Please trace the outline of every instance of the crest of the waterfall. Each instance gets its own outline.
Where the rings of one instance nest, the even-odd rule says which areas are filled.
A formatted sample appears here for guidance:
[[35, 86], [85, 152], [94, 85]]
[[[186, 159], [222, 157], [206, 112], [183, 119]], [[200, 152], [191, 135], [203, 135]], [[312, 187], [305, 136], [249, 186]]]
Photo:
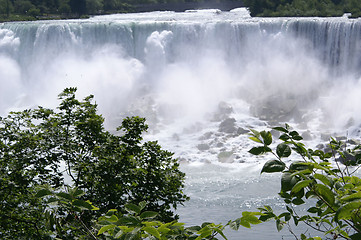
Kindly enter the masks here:
[[[218, 129], [222, 121], [234, 123], [229, 129], [248, 128], [259, 123], [248, 119], [257, 119], [266, 124], [278, 124], [284, 121], [293, 121], [309, 128], [309, 122], [327, 123], [326, 119], [335, 119], [331, 125], [344, 126], [343, 122], [355, 121], [354, 126], [358, 125], [357, 113], [350, 107], [341, 107], [347, 104], [357, 106], [356, 101], [358, 81], [360, 75], [361, 35], [361, 21], [338, 18], [290, 18], [252, 18], [236, 11], [228, 12], [196, 11], [183, 13], [163, 12], [136, 14], [123, 14], [97, 17], [86, 20], [52, 21], [5, 23], [0, 25], [1, 84], [12, 90], [7, 91], [2, 88], [2, 98], [11, 99], [6, 93], [23, 91], [28, 95], [23, 101], [24, 107], [40, 105], [56, 106], [56, 95], [66, 87], [76, 86], [81, 97], [93, 93], [102, 113], [108, 119], [114, 119], [114, 126], [119, 125], [121, 117], [135, 115], [146, 117], [151, 123], [159, 124], [166, 128], [176, 121], [187, 125], [202, 122], [206, 129], [208, 123]], [[338, 105], [337, 115], [331, 105]], [[6, 106], [13, 103], [2, 101]], [[227, 114], [223, 114], [226, 109], [218, 106], [226, 106]], [[348, 115], [347, 120], [340, 117]], [[347, 114], [338, 112], [347, 110]], [[4, 79], [11, 78], [11, 82]]]

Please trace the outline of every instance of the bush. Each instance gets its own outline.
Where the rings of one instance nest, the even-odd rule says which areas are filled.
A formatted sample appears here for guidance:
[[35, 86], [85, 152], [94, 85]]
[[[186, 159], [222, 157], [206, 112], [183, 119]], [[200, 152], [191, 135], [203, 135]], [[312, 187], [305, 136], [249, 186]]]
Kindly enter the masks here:
[[[188, 199], [183, 193], [184, 175], [178, 168], [177, 159], [172, 158], [172, 153], [161, 149], [157, 142], [142, 142], [142, 133], [148, 129], [144, 119], [138, 117], [126, 118], [118, 129], [122, 135], [115, 135], [105, 130], [103, 126], [104, 120], [97, 112], [97, 105], [92, 102], [93, 96], [89, 96], [82, 101], [77, 100], [75, 96], [76, 88], [69, 88], [59, 95], [61, 102], [57, 110], [41, 108], [10, 113], [7, 117], [0, 118], [0, 208], [1, 212], [0, 225], [0, 239], [14, 238], [29, 235], [28, 239], [32, 238], [39, 239], [49, 234], [43, 213], [46, 206], [34, 196], [39, 185], [46, 185], [52, 189], [63, 189], [68, 186], [84, 192], [80, 199], [89, 200], [101, 209], [93, 214], [84, 214], [83, 220], [88, 223], [112, 208], [120, 210], [128, 203], [137, 204], [142, 201], [148, 201], [147, 210], [157, 211], [161, 220], [167, 221], [176, 218], [171, 209]], [[77, 229], [71, 229], [58, 234], [63, 237], [69, 235], [73, 237]]]
[[[330, 151], [307, 149], [304, 143], [301, 142], [302, 138], [296, 131], [292, 131], [286, 123], [285, 127], [277, 127], [273, 129], [282, 132], [279, 138], [282, 142], [276, 146], [275, 152], [270, 147], [273, 141], [271, 133], [267, 131], [258, 132], [253, 130], [251, 139], [262, 145], [251, 148], [250, 153], [257, 155], [268, 153], [272, 153], [276, 159], [267, 161], [264, 165], [261, 172], [270, 173], [281, 172], [281, 190], [278, 194], [286, 204], [286, 211], [277, 216], [269, 205], [259, 209], [263, 214], [258, 220], [265, 221], [272, 219], [276, 220], [278, 230], [280, 230], [292, 220], [296, 226], [301, 222], [325, 235], [331, 235], [332, 239], [340, 238], [349, 239], [361, 239], [361, 179], [355, 175], [361, 163], [361, 145], [356, 144], [348, 146], [346, 142], [337, 141], [332, 137], [329, 145]], [[297, 211], [297, 205], [305, 205], [308, 207], [307, 211]], [[322, 239], [319, 237], [306, 237], [305, 233], [301, 235], [300, 239]], [[292, 153], [297, 154], [291, 158], [299, 160], [289, 162], [288, 159]]]

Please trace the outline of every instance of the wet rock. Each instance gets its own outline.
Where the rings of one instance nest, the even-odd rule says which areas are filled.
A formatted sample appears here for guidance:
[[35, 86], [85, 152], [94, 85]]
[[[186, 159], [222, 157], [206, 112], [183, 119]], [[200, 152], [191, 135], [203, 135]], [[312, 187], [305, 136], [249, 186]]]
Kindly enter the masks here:
[[304, 140], [309, 141], [313, 139], [312, 135], [311, 135], [310, 131], [306, 131], [302, 133], [301, 136]]
[[234, 161], [235, 156], [234, 156], [233, 152], [229, 151], [223, 151], [219, 153], [217, 157], [219, 162], [224, 163], [233, 163]]
[[218, 144], [217, 142], [215, 146], [218, 147], [223, 147], [224, 145], [224, 143], [220, 142], [218, 142]]
[[329, 141], [331, 137], [331, 134], [327, 133], [321, 133], [321, 140], [325, 141]]
[[204, 134], [198, 139], [201, 140], [207, 140], [211, 138], [213, 136], [213, 132], [208, 132]]
[[276, 94], [264, 98], [254, 102], [250, 108], [251, 114], [263, 120], [267, 120], [271, 123], [276, 124], [279, 122], [282, 122], [290, 120], [292, 118], [298, 117], [299, 113], [298, 107], [297, 105], [298, 101], [296, 96], [284, 94]]
[[341, 156], [336, 159], [336, 161], [341, 162], [341, 163], [349, 165], [355, 163], [356, 161], [356, 160], [355, 156], [352, 155], [346, 151], [342, 153], [344, 153], [344, 158], [342, 157]]
[[225, 102], [220, 102], [217, 109], [216, 113], [213, 115], [212, 120], [213, 121], [221, 121], [229, 117], [229, 113], [230, 115], [233, 111], [233, 109], [231, 105], [230, 105]]
[[351, 139], [347, 140], [347, 143], [353, 145], [360, 145], [361, 144], [360, 141], [354, 139]]
[[203, 151], [209, 150], [210, 148], [210, 146], [209, 145], [205, 143], [202, 143], [197, 145], [198, 150]]
[[323, 144], [320, 144], [316, 145], [316, 148], [319, 150], [323, 150], [325, 147], [325, 145]]
[[240, 135], [249, 133], [249, 130], [239, 127], [237, 131], [237, 134]]
[[224, 120], [220, 123], [219, 128], [219, 132], [229, 133], [233, 133], [237, 131], [235, 123], [236, 123], [236, 120], [233, 118], [228, 118]]
[[346, 141], [347, 139], [347, 137], [345, 136], [338, 136], [334, 138], [338, 141]]
[[318, 144], [316, 147], [317, 149], [323, 151], [325, 153], [333, 152], [332, 151], [332, 150], [328, 144]]

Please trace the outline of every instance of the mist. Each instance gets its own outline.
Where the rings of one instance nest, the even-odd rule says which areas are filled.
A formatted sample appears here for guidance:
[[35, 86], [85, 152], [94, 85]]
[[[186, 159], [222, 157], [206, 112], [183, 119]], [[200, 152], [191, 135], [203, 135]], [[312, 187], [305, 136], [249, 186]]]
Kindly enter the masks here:
[[[101, 112], [106, 119], [108, 128], [115, 128], [124, 116], [135, 115], [146, 117], [154, 129], [179, 124], [181, 128], [198, 123], [207, 124], [222, 102], [231, 106], [234, 118], [247, 116], [248, 120], [237, 119], [246, 127], [252, 127], [252, 121], [262, 121], [269, 126], [290, 122], [303, 129], [307, 128], [328, 131], [347, 131], [351, 126], [354, 130], [360, 123], [360, 105], [357, 101], [360, 89], [359, 59], [354, 56], [361, 48], [350, 36], [338, 35], [337, 39], [327, 39], [321, 34], [325, 29], [331, 33], [335, 24], [340, 29], [339, 20], [329, 19], [300, 20], [278, 19], [253, 19], [239, 11], [219, 14], [211, 11], [185, 13], [139, 14], [136, 19], [129, 15], [117, 15], [87, 20], [26, 23], [8, 23], [0, 26], [0, 66], [1, 98], [0, 111], [4, 113], [11, 109], [31, 108], [36, 106], [57, 107], [57, 95], [66, 87], [77, 87], [80, 98], [93, 94]], [[341, 19], [347, 23], [342, 26], [360, 34], [360, 23], [345, 19]], [[335, 54], [336, 41], [348, 44], [339, 45], [339, 55]], [[343, 57], [348, 53], [353, 54], [351, 59]], [[328, 29], [324, 22], [330, 23]]]

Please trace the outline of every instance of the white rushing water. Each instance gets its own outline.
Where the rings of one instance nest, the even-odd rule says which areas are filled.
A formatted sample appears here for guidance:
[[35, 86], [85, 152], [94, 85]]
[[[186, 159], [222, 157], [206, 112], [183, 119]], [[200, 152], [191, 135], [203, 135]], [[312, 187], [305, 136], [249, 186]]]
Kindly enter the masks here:
[[[262, 129], [288, 122], [308, 138], [311, 144], [318, 142], [323, 134], [349, 135], [356, 138], [360, 137], [361, 109], [361, 20], [342, 18], [251, 18], [245, 9], [238, 9], [228, 12], [214, 10], [188, 11], [183, 13], [161, 12], [99, 16], [84, 20], [47, 21], [7, 23], [0, 24], [0, 113], [37, 106], [56, 107], [56, 96], [66, 87], [76, 86], [81, 97], [93, 93], [109, 129], [119, 125], [122, 117], [132, 115], [146, 117], [151, 129], [145, 139], [157, 139], [164, 148], [173, 152], [183, 162], [182, 168], [187, 174], [186, 190], [192, 200], [178, 211], [182, 220], [190, 224], [198, 224], [204, 221], [224, 222], [237, 218], [242, 210], [253, 210], [266, 203], [281, 207], [281, 203], [276, 194], [279, 187], [276, 175], [260, 176], [258, 171], [267, 157], [257, 158], [250, 156], [248, 151], [253, 145], [246, 133], [249, 128]], [[264, 225], [250, 231], [230, 233], [231, 239], [256, 239], [288, 239], [289, 233], [277, 234], [274, 225]]]

